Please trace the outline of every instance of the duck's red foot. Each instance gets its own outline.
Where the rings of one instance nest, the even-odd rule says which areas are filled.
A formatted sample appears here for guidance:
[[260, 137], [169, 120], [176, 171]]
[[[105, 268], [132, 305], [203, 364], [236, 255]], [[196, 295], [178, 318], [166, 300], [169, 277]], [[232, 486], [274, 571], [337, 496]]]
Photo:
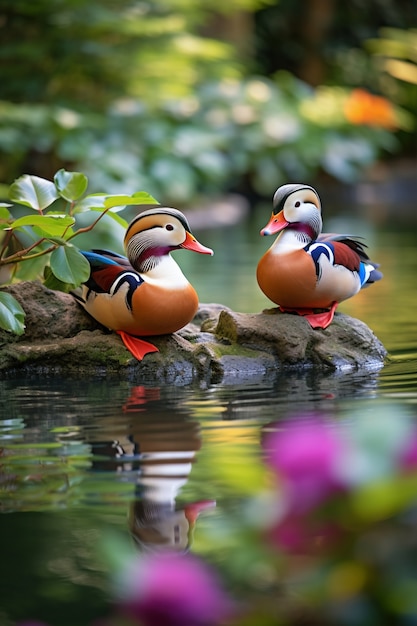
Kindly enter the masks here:
[[321, 328], [325, 329], [329, 326], [333, 319], [335, 311], [339, 303], [334, 302], [329, 310], [319, 312], [315, 312], [315, 309], [301, 308], [293, 308], [279, 307], [280, 311], [284, 313], [295, 313], [299, 315], [304, 317], [310, 324], [314, 328]]
[[158, 348], [154, 345], [150, 343], [122, 331], [116, 331], [120, 336], [123, 342], [126, 347], [137, 360], [142, 360], [145, 355], [152, 352], [159, 352]]

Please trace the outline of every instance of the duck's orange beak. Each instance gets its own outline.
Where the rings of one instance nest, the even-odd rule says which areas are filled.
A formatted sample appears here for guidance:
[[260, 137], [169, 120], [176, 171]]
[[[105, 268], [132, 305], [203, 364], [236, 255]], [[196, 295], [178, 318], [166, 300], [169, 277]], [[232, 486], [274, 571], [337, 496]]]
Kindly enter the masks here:
[[186, 238], [184, 242], [179, 247], [182, 248], [197, 252], [203, 254], [207, 254], [212, 255], [214, 254], [213, 250], [200, 244], [196, 239], [191, 233], [187, 231], [186, 234]]
[[286, 228], [290, 223], [285, 219], [283, 211], [282, 211], [277, 214], [272, 213], [271, 217], [269, 221], [265, 227], [260, 231], [260, 234], [265, 236], [268, 235], [272, 235]]

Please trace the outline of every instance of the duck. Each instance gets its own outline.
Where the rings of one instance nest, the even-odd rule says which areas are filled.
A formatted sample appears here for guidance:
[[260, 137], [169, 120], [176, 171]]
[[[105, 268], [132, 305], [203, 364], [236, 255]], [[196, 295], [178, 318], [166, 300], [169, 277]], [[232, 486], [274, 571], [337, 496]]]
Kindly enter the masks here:
[[124, 238], [126, 256], [107, 250], [95, 249], [81, 252], [90, 264], [90, 277], [81, 287], [81, 293], [73, 293], [80, 304], [99, 323], [119, 334], [126, 347], [136, 359], [141, 360], [147, 353], [159, 351], [155, 345], [142, 339], [143, 336], [155, 336], [175, 333], [190, 322], [196, 314], [199, 302], [197, 293], [171, 255], [174, 250], [184, 249], [203, 254], [213, 255], [213, 250], [203, 245], [195, 238], [183, 213], [173, 208], [157, 206], [139, 213], [128, 225]]
[[263, 236], [278, 234], [273, 244], [261, 258], [257, 266], [256, 276], [259, 287], [266, 296], [277, 305], [281, 312], [298, 314], [304, 317], [313, 328], [327, 328], [333, 320], [334, 314], [339, 303], [350, 298], [366, 287], [383, 278], [379, 266], [371, 261], [366, 251], [367, 246], [361, 241], [361, 237], [330, 233], [322, 233], [321, 201], [318, 193], [314, 188], [306, 184], [290, 184], [279, 186], [273, 197], [273, 211], [268, 223], [259, 233]]

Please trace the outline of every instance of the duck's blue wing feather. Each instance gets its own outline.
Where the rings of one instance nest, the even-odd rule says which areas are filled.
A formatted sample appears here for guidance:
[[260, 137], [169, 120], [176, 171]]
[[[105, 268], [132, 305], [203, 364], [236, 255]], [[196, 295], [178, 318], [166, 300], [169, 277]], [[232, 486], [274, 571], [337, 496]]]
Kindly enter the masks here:
[[135, 271], [126, 257], [110, 251], [104, 250], [94, 250], [90, 251], [81, 251], [90, 264], [91, 270], [89, 279], [84, 283], [87, 287], [89, 291], [87, 298], [90, 292], [114, 294], [118, 291], [123, 284], [127, 283], [129, 287], [127, 295], [127, 304], [131, 309], [131, 301], [134, 290], [144, 282], [140, 274]]
[[124, 256], [117, 253], [111, 251], [98, 249], [93, 249], [95, 250], [87, 251], [81, 250], [80, 252], [86, 257], [92, 267], [96, 268], [103, 267], [111, 265], [119, 265], [125, 267], [131, 268], [132, 267], [128, 259]]

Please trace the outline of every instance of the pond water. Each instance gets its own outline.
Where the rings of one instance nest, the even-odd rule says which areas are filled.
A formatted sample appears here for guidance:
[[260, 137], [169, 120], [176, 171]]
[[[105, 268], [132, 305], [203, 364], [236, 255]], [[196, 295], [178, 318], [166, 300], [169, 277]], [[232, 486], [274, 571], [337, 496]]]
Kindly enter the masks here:
[[[400, 475], [392, 443], [412, 438], [417, 422], [417, 231], [415, 218], [399, 223], [381, 210], [373, 215], [358, 212], [343, 220], [333, 214], [326, 221], [326, 230], [360, 234], [366, 237], [373, 258], [380, 263], [385, 279], [339, 307], [343, 311], [366, 322], [388, 349], [391, 357], [381, 371], [278, 373], [275, 379], [256, 384], [170, 387], [161, 387], [111, 379], [67, 380], [48, 378], [0, 380], [0, 626], [11, 626], [27, 620], [39, 620], [51, 626], [83, 626], [99, 624], [133, 624], [114, 615], [112, 578], [123, 552], [151, 554], [163, 548], [187, 549], [216, 568], [227, 591], [246, 606], [241, 614], [227, 623], [243, 625], [344, 624], [417, 624], [417, 474]], [[361, 514], [343, 526], [345, 539], [331, 552], [319, 547], [290, 554], [264, 537], [276, 506], [273, 494], [281, 489], [264, 457], [262, 442], [277, 424], [305, 423], [316, 419], [351, 439], [361, 433], [361, 450], [342, 471], [352, 476], [346, 502]], [[177, 259], [199, 292], [201, 302], [221, 302], [239, 311], [255, 312], [271, 306], [256, 286], [254, 272], [257, 261], [273, 240], [257, 236], [269, 216], [269, 208], [262, 208], [238, 226], [213, 229], [196, 233], [202, 242], [216, 250], [212, 258], [178, 252]], [[307, 616], [298, 612], [306, 604]]]

